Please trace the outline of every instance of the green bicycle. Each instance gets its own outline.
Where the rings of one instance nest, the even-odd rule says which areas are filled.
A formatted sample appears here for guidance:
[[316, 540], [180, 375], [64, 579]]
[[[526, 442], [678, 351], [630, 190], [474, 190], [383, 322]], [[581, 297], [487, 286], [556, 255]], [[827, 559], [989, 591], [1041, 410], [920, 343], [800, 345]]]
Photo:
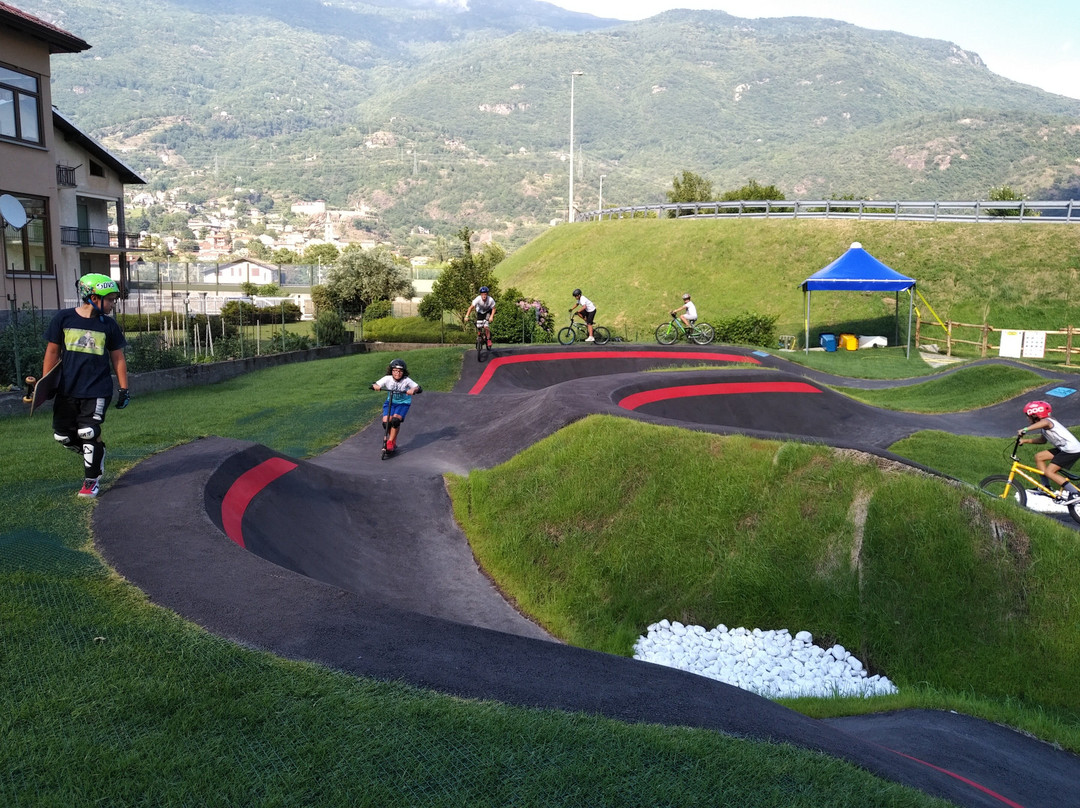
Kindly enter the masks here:
[[715, 329], [709, 323], [696, 321], [688, 329], [674, 313], [670, 312], [672, 318], [670, 322], [659, 325], [654, 332], [658, 343], [664, 345], [669, 345], [673, 344], [682, 337], [699, 345], [706, 345], [711, 343], [715, 337]]
[[[1033, 487], [1032, 494], [1045, 496], [1049, 501], [1064, 504], [1064, 491], [1055, 491], [1043, 484], [1043, 476], [1037, 467], [1023, 464], [1016, 455], [1021, 441], [1018, 435], [1013, 445], [1011, 453], [1012, 464], [1008, 475], [991, 475], [982, 480], [979, 485], [981, 490], [999, 499], [1012, 499], [1022, 507], [1027, 507], [1028, 492], [1019, 478], [1025, 480]], [[1069, 512], [1074, 521], [1080, 523], [1080, 501], [1067, 504]], [[1080, 480], [1080, 476], [1061, 468], [1060, 473], [1072, 481]]]

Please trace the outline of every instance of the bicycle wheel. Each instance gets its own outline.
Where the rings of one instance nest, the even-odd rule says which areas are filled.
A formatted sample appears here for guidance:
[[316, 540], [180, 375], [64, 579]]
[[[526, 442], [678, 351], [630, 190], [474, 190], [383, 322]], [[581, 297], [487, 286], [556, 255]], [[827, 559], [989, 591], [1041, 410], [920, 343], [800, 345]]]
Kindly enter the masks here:
[[572, 327], [568, 326], [563, 328], [558, 332], [557, 337], [560, 344], [565, 345], [570, 345], [576, 340], [576, 330]]
[[478, 332], [476, 342], [477, 362], [483, 362], [483, 353], [486, 347], [486, 343], [481, 332]]
[[1068, 506], [1069, 512], [1074, 521], [1080, 523], [1080, 503], [1072, 504]]
[[690, 333], [691, 340], [699, 345], [706, 345], [711, 343], [715, 337], [715, 330], [710, 324], [702, 322], [695, 325], [694, 329]]
[[610, 341], [610, 332], [606, 327], [600, 326], [594, 326], [594, 331], [593, 335], [595, 344], [600, 345], [605, 344]]
[[1027, 495], [1025, 490], [1015, 477], [1010, 483], [1008, 475], [991, 475], [980, 482], [980, 489], [996, 498], [1005, 499], [1012, 498], [1022, 507], [1026, 507]]
[[678, 338], [678, 329], [670, 322], [659, 325], [655, 331], [656, 340], [659, 344], [666, 345], [674, 344]]

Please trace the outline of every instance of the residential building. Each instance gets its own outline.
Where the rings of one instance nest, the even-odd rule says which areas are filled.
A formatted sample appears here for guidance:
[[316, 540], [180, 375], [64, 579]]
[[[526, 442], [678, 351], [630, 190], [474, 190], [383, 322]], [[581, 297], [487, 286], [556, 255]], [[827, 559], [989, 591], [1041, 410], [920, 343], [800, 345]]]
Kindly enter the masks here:
[[140, 250], [138, 235], [126, 233], [123, 199], [125, 184], [145, 184], [143, 179], [51, 106], [50, 61], [52, 54], [75, 54], [91, 48], [84, 40], [0, 0], [0, 194], [9, 213], [15, 200], [27, 215], [25, 225], [14, 227], [4, 218], [0, 254], [3, 264], [0, 286], [8, 303], [0, 313], [1, 325], [11, 310], [28, 303], [39, 309], [56, 309], [74, 303], [76, 278], [90, 271], [110, 275], [124, 284], [129, 263]]

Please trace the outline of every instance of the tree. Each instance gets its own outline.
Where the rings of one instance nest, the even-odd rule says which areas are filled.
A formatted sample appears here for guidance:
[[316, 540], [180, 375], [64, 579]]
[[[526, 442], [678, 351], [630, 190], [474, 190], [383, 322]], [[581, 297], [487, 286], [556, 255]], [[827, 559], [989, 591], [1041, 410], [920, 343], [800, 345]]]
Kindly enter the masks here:
[[711, 201], [713, 192], [711, 182], [692, 172], [684, 170], [680, 176], [676, 175], [673, 180], [673, 189], [667, 192], [667, 198], [670, 203], [695, 202]]
[[293, 250], [286, 248], [279, 248], [274, 250], [271, 256], [273, 262], [279, 264], [285, 264], [294, 265], [303, 263], [300, 255]]
[[735, 190], [725, 192], [721, 197], [721, 201], [750, 200], [786, 200], [785, 195], [774, 185], [762, 186], [755, 179], [750, 179], [747, 185]]
[[328, 272], [326, 285], [329, 295], [347, 317], [361, 315], [368, 304], [376, 300], [391, 300], [397, 296], [413, 297], [414, 289], [406, 268], [394, 262], [391, 256], [383, 250], [365, 251], [357, 245], [350, 245], [341, 254], [337, 262]]
[[311, 265], [320, 264], [324, 266], [330, 266], [336, 263], [341, 255], [341, 251], [334, 245], [329, 243], [311, 244], [304, 249], [302, 256], [302, 262]]
[[463, 244], [463, 254], [451, 259], [434, 284], [431, 292], [421, 301], [418, 313], [427, 320], [440, 320], [443, 311], [452, 311], [464, 327], [466, 313], [470, 304], [477, 294], [481, 286], [488, 286], [492, 297], [498, 300], [498, 288], [493, 269], [506, 257], [505, 251], [495, 243], [487, 244], [479, 254], [474, 254], [471, 242], [473, 232], [465, 226], [456, 234]]
[[[1025, 200], [1025, 196], [1015, 191], [1009, 186], [1001, 186], [992, 188], [989, 193], [989, 200], [996, 202], [1020, 202]], [[992, 209], [988, 211], [989, 215], [998, 217], [1013, 216], [1020, 216], [1019, 206], [1015, 209]]]

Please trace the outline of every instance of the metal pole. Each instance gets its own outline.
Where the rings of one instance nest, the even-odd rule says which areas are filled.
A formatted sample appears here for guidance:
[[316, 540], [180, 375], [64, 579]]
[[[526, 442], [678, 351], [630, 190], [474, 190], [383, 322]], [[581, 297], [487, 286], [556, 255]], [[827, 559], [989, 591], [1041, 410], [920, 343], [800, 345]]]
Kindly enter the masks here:
[[605, 175], [601, 174], [599, 178], [599, 186], [598, 209], [598, 220], [602, 220], [602, 214], [603, 206], [602, 202], [603, 186], [603, 182]]
[[582, 71], [571, 71], [571, 78], [570, 111], [570, 146], [569, 181], [568, 222], [572, 224], [575, 220], [574, 203], [574, 81], [576, 76], [584, 75]]

